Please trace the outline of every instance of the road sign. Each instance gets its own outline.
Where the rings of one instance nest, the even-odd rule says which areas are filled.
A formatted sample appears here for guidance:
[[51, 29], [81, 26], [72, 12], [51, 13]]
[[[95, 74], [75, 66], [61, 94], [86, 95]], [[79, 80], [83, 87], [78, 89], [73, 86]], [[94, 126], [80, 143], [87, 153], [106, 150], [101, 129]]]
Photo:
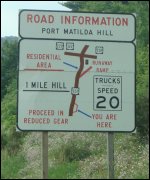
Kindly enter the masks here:
[[125, 14], [99, 13], [83, 12], [85, 13], [73, 12], [58, 11], [30, 10], [21, 10], [19, 14], [19, 36], [22, 38], [40, 38], [45, 39], [78, 40], [85, 40], [98, 41], [102, 40], [107, 41], [123, 41], [130, 42], [135, 40], [135, 16], [132, 14]]
[[18, 108], [18, 128], [21, 130], [34, 130], [73, 131], [132, 131], [135, 127], [135, 47], [133, 43], [113, 42], [99, 42], [85, 41], [63, 40], [30, 39], [29, 39], [22, 39], [19, 43], [19, 77]]

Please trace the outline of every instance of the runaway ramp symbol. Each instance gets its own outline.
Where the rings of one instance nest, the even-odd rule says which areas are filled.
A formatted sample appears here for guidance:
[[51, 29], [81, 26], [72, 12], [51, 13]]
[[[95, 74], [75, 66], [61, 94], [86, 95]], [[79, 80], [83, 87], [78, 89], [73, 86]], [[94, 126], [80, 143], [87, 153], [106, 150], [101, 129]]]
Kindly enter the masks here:
[[[81, 76], [82, 72], [84, 68], [84, 58], [88, 58], [97, 59], [97, 56], [93, 55], [85, 54], [85, 53], [89, 47], [89, 45], [85, 45], [82, 50], [81, 53], [65, 52], [63, 53], [66, 55], [72, 56], [76, 56], [80, 58], [80, 66], [76, 74], [74, 85], [75, 90], [76, 89], [79, 89], [79, 80]], [[79, 95], [75, 93], [74, 95], [72, 92], [72, 97], [69, 110], [69, 116], [73, 116], [73, 111], [76, 99], [76, 95]]]

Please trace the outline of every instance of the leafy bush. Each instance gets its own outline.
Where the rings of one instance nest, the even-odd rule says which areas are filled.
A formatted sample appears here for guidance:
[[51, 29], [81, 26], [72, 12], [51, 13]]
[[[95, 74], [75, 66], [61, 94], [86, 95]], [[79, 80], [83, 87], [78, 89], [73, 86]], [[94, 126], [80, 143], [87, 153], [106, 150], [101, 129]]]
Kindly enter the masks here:
[[71, 142], [66, 145], [68, 146], [65, 146], [64, 151], [64, 155], [65, 161], [70, 161], [68, 162], [75, 161], [76, 161], [84, 159], [90, 155], [90, 151], [88, 147], [88, 144], [84, 144], [84, 143], [79, 141], [77, 142], [73, 140], [71, 141], [69, 141]]
[[58, 150], [54, 153], [55, 158], [59, 160], [59, 161], [66, 162], [78, 161], [84, 159], [90, 155], [91, 154], [88, 144], [85, 143], [81, 141], [77, 140], [75, 140], [71, 139], [71, 140], [66, 143], [68, 144], [62, 144]]

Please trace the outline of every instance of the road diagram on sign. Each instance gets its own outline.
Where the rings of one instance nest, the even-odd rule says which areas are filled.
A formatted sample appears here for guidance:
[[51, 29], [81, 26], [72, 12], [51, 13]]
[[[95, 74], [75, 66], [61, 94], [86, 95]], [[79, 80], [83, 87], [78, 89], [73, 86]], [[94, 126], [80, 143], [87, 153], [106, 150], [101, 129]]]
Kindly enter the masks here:
[[75, 104], [77, 105], [75, 106], [79, 106], [76, 104], [76, 96], [79, 95], [79, 79], [86, 73], [92, 69], [92, 66], [91, 66], [83, 72], [84, 66], [84, 58], [98, 59], [97, 58], [97, 56], [93, 55], [85, 54], [87, 50], [89, 47], [89, 45], [85, 45], [82, 50], [81, 53], [66, 52], [63, 54], [70, 56], [76, 56], [80, 58], [80, 66], [77, 72], [75, 77], [74, 86], [72, 90], [72, 97], [69, 110], [69, 116], [73, 116], [73, 112]]
[[[127, 88], [128, 84], [133, 84], [134, 74], [128, 65], [132, 60], [130, 57], [134, 50], [134, 46], [123, 43], [118, 43], [114, 44], [110, 42], [102, 42], [63, 40], [34, 40], [24, 39], [20, 41], [19, 57], [20, 61], [19, 66], [20, 71], [19, 84], [19, 103], [24, 105], [18, 118], [22, 120], [19, 123], [19, 129], [28, 129], [29, 126], [31, 130], [38, 129], [53, 130], [80, 130], [80, 128], [84, 130], [109, 130], [118, 128], [116, 122], [120, 123], [120, 116], [125, 117], [126, 113], [131, 110], [126, 104], [131, 103], [133, 93]], [[125, 47], [128, 51], [129, 58], [128, 59], [124, 51]], [[125, 126], [127, 122], [126, 117], [124, 126]], [[121, 58], [123, 63], [119, 63]], [[127, 91], [122, 91], [124, 87]], [[122, 52], [117, 54], [116, 52]]]

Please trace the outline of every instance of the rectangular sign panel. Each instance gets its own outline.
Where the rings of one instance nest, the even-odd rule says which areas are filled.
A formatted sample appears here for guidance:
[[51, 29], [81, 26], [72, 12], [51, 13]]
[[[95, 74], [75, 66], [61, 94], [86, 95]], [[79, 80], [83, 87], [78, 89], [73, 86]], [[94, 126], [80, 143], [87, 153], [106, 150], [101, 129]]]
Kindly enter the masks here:
[[[73, 41], [75, 40], [56, 40], [24, 39], [19, 41], [19, 81], [18, 86], [19, 90], [18, 95], [18, 128], [21, 130], [36, 130], [71, 131], [133, 131], [135, 127], [135, 47], [133, 43], [111, 42]], [[30, 12], [22, 11], [21, 15], [25, 16]]]
[[65, 40], [69, 39], [76, 40], [85, 40], [98, 41], [102, 40], [107, 41], [123, 41], [130, 42], [135, 40], [135, 16], [132, 14], [113, 14], [84, 12], [85, 13], [73, 12], [57, 11], [31, 10], [21, 10], [19, 14], [19, 36], [22, 38], [31, 38], [54, 39], [58, 39]]

